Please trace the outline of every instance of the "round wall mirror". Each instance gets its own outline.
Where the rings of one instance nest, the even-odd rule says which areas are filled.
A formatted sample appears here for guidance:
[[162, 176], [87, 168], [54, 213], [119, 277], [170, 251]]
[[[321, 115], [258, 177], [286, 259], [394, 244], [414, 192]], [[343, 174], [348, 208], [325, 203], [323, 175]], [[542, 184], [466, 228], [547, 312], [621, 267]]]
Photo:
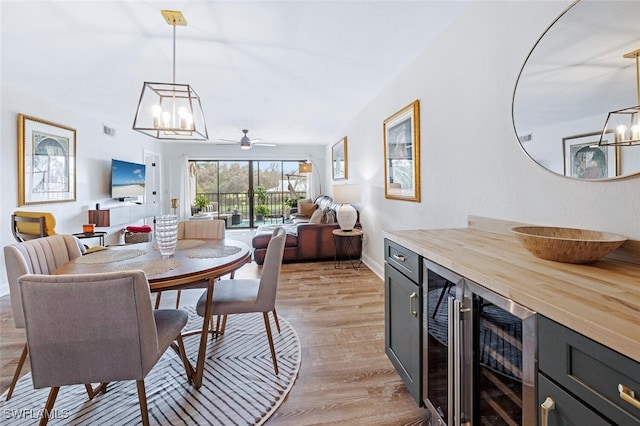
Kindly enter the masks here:
[[601, 137], [606, 141], [613, 142], [615, 138], [613, 130], [603, 133], [609, 112], [640, 105], [636, 59], [623, 57], [629, 53], [640, 49], [640, 1], [599, 1], [581, 0], [575, 2], [559, 16], [543, 34], [533, 48], [523, 66], [515, 88], [512, 113], [515, 131], [521, 146], [530, 158], [552, 172], [571, 178], [596, 180], [613, 179], [640, 173], [640, 146], [598, 146]]

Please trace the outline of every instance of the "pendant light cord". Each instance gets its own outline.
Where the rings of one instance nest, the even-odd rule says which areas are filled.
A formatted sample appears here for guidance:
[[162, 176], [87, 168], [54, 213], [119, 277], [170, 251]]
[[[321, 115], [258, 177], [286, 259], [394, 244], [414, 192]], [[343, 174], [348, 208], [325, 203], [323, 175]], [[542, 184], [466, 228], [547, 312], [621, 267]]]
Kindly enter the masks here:
[[173, 84], [175, 85], [176, 64], [176, 22], [174, 18], [173, 25]]

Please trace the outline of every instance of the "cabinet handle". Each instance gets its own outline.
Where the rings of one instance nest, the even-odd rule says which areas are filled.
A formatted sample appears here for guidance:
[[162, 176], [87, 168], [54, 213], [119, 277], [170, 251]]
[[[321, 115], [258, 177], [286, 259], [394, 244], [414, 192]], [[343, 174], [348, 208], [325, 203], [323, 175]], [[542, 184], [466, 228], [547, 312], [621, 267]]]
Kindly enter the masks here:
[[453, 319], [456, 308], [455, 304], [455, 300], [453, 297], [449, 297], [447, 301], [448, 315], [449, 321], [447, 329], [447, 335], [449, 344], [447, 350], [447, 408], [447, 425], [455, 426], [454, 423], [454, 393], [458, 391], [457, 384], [454, 377], [454, 370], [458, 370], [455, 366], [456, 361], [454, 345], [457, 337], [457, 328]]
[[545, 401], [540, 405], [541, 409], [540, 411], [541, 417], [540, 415], [541, 421], [541, 426], [547, 426], [548, 424], [548, 419], [549, 411], [551, 411], [555, 409], [555, 402], [550, 397], [546, 397]]
[[393, 254], [392, 257], [398, 261], [403, 262], [405, 262], [406, 259], [405, 256], [398, 254]]
[[418, 315], [416, 310], [414, 310], [414, 304], [413, 300], [417, 298], [417, 294], [414, 292], [410, 295], [409, 300], [409, 311], [412, 316], [417, 317]]
[[462, 419], [462, 403], [463, 391], [462, 378], [463, 374], [462, 369], [463, 350], [462, 337], [461, 320], [462, 302], [450, 296], [449, 301], [449, 346], [448, 351], [449, 367], [448, 365], [449, 392], [448, 399], [449, 403], [448, 407], [449, 421], [448, 425], [459, 426], [463, 424]]
[[621, 399], [635, 407], [635, 408], [640, 409], [640, 400], [635, 398], [635, 392], [631, 389], [623, 384], [619, 384], [618, 389]]

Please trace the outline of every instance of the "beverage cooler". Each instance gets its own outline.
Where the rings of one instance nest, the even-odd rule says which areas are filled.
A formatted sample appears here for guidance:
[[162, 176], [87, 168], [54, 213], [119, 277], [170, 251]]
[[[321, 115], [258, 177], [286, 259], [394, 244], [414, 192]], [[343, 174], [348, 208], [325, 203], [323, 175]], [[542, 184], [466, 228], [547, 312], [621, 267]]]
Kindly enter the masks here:
[[423, 308], [422, 395], [425, 405], [431, 412], [434, 425], [456, 426], [461, 425], [536, 425], [535, 381], [537, 364], [536, 359], [536, 318], [535, 313], [443, 267], [425, 259], [423, 272], [424, 278]]

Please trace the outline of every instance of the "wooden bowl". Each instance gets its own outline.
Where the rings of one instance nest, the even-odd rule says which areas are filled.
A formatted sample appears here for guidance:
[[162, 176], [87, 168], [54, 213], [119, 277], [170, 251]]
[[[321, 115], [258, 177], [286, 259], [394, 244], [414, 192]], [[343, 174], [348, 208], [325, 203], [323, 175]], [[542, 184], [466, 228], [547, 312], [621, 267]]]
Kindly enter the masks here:
[[516, 226], [511, 229], [516, 239], [533, 255], [540, 258], [559, 262], [580, 264], [593, 262], [606, 255], [620, 246], [627, 238], [620, 235], [598, 231], [570, 228], [542, 226]]

